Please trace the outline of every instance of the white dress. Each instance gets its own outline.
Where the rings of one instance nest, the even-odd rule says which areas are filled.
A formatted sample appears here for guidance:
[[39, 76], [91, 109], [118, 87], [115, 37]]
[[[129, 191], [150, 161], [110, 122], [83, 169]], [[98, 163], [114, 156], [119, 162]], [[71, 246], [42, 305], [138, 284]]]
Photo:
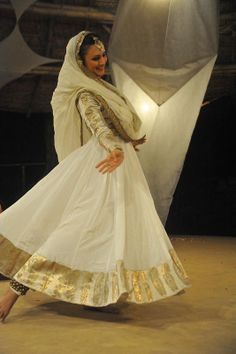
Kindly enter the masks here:
[[[125, 143], [117, 136], [106, 120], [106, 113], [97, 101], [85, 93], [80, 96], [78, 105], [83, 118], [93, 134], [86, 144], [73, 152], [56, 166], [53, 170], [12, 206], [0, 215], [0, 272], [31, 288], [65, 301], [92, 306], [103, 306], [115, 302], [125, 293], [128, 301], [138, 303], [152, 302], [175, 294], [189, 286], [188, 278], [159, 219], [145, 178], [135, 151], [131, 143]], [[123, 149], [125, 158], [122, 164], [111, 174], [101, 174], [94, 166], [106, 157], [108, 152], [116, 147]]]

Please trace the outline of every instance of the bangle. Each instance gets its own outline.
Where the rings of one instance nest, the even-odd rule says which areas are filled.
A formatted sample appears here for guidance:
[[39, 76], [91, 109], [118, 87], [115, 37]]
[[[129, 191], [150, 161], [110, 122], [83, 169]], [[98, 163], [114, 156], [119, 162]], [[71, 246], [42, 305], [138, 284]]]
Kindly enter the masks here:
[[21, 295], [25, 295], [29, 289], [29, 288], [20, 283], [13, 279], [10, 282], [10, 286], [11, 290], [15, 292], [16, 294], [20, 296]]

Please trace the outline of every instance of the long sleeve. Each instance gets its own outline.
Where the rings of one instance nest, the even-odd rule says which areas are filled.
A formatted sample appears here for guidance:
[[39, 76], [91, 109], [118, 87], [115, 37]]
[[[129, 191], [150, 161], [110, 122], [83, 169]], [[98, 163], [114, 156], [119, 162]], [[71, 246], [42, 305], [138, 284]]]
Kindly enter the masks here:
[[78, 108], [82, 117], [86, 124], [89, 129], [91, 130], [92, 134], [96, 136], [101, 146], [102, 146], [109, 152], [117, 148], [122, 150], [121, 139], [113, 133], [113, 132], [108, 126], [104, 118], [102, 113], [100, 104], [93, 97], [93, 96], [88, 93], [84, 92], [79, 97], [78, 104]]

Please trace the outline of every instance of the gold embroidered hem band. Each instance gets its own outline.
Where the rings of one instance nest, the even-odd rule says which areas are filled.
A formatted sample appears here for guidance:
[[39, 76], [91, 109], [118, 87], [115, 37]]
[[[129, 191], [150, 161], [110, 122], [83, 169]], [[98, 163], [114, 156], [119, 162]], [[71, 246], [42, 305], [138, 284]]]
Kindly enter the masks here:
[[[106, 272], [91, 272], [72, 269], [68, 267], [49, 260], [39, 254], [35, 254], [31, 256], [15, 247], [11, 242], [1, 236], [0, 241], [5, 243], [5, 254], [1, 256], [0, 272], [4, 269], [6, 275], [10, 275], [18, 282], [30, 288], [47, 294], [48, 295], [68, 302], [98, 307], [107, 305], [118, 301], [122, 294], [128, 293], [127, 302], [146, 303], [159, 300], [173, 295], [190, 286], [188, 278], [173, 248], [169, 251], [170, 257], [169, 261], [158, 266], [154, 266], [146, 270], [137, 270], [127, 269], [123, 261], [117, 261], [114, 271]], [[11, 272], [6, 272], [7, 264], [12, 264], [8, 267]], [[19, 272], [12, 274], [13, 269]], [[17, 262], [14, 267], [13, 262]]]
[[15, 246], [7, 239], [4, 236], [0, 235], [0, 269], [2, 274], [10, 278], [13, 278], [16, 273], [26, 262], [31, 256], [32, 255], [20, 249]]
[[188, 280], [181, 265], [178, 260], [174, 250], [170, 250], [171, 260], [157, 267], [153, 267], [148, 270], [132, 270], [126, 269], [122, 261], [118, 261], [115, 270], [110, 272], [93, 272], [73, 270], [63, 265], [48, 260], [41, 255], [35, 254], [31, 257], [15, 276], [18, 281], [34, 289], [65, 301], [92, 306], [103, 306], [116, 302], [124, 292], [129, 294], [127, 300], [128, 302], [145, 303], [154, 301], [176, 294], [184, 288], [189, 286]]

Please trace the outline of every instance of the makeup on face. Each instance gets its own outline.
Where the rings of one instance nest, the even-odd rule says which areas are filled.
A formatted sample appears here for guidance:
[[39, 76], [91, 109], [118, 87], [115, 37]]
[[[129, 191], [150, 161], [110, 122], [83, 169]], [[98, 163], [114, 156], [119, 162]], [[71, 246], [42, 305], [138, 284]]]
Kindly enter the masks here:
[[102, 77], [105, 73], [105, 66], [107, 62], [107, 55], [105, 50], [103, 49], [105, 48], [99, 48], [95, 45], [91, 45], [88, 50], [85, 56], [85, 60], [84, 61], [86, 66], [88, 70], [100, 77]]

